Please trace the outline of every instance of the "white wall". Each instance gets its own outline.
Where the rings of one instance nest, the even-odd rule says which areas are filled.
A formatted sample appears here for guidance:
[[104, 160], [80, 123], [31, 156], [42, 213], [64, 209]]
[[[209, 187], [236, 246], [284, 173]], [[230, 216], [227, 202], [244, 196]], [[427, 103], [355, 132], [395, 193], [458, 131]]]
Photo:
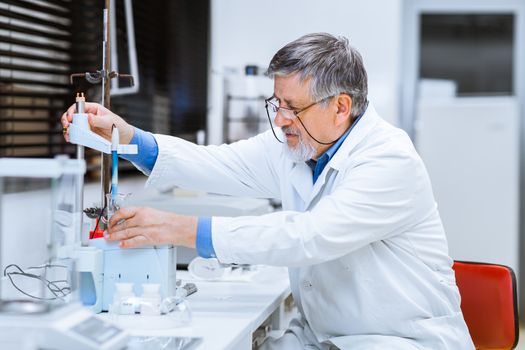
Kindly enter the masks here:
[[368, 1], [346, 0], [267, 0], [263, 1], [251, 0], [211, 0], [211, 44], [208, 127], [208, 142], [214, 144], [222, 143], [222, 118], [223, 102], [222, 73], [225, 66], [241, 69], [246, 65], [251, 63], [266, 68], [275, 52], [289, 42], [305, 34], [316, 32], [328, 32], [332, 34], [346, 36], [350, 41], [362, 54], [369, 77], [369, 95], [376, 108], [385, 119], [397, 125], [399, 118], [399, 81], [401, 45], [401, 20], [402, 0], [372, 0]]

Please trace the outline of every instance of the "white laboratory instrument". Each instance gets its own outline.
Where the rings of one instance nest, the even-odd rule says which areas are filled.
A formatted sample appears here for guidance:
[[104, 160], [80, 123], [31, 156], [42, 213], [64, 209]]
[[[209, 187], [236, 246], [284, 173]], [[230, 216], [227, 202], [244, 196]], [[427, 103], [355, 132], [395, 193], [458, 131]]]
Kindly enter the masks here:
[[90, 311], [79, 304], [66, 305], [54, 307], [50, 306], [46, 307], [29, 301], [11, 302], [0, 305], [0, 348], [7, 350], [32, 349], [53, 349], [68, 350], [72, 349], [79, 350], [99, 350], [122, 349], [126, 346], [128, 339], [127, 333], [116, 325], [95, 315]]
[[[76, 113], [73, 114], [73, 120], [69, 127], [69, 135], [71, 143], [97, 150], [106, 154], [111, 154], [112, 150], [112, 143], [91, 131], [88, 121], [88, 116], [84, 109], [85, 99], [83, 92], [82, 94], [77, 94], [76, 101]], [[129, 144], [119, 144], [117, 140], [117, 144], [114, 145], [118, 154], [137, 154], [137, 145]]]
[[102, 236], [103, 232], [103, 220], [108, 220], [111, 216], [122, 204], [118, 192], [118, 154], [137, 154], [137, 145], [123, 145], [119, 143], [118, 129], [113, 126], [111, 142], [92, 132], [88, 123], [88, 117], [84, 109], [85, 99], [82, 93], [76, 96], [76, 111], [73, 115], [73, 120], [69, 127], [70, 142], [76, 144], [79, 148], [86, 147], [92, 148], [112, 155], [112, 171], [111, 192], [108, 196], [107, 208], [95, 210], [96, 223], [87, 240], [87, 247], [80, 247], [64, 254], [71, 254], [79, 260], [80, 280], [80, 297], [83, 304], [90, 307], [94, 312], [108, 311], [113, 299], [116, 283], [131, 283], [135, 294], [139, 295], [143, 293], [142, 285], [146, 283], [156, 283], [160, 285], [161, 297], [165, 298], [175, 294], [176, 284], [176, 249], [172, 246], [152, 246], [129, 249], [119, 249], [117, 242], [106, 242]]
[[[57, 294], [56, 283], [48, 276], [50, 269], [45, 268], [41, 274], [33, 274], [40, 283], [40, 289], [31, 293], [38, 295], [32, 299], [22, 298], [16, 295], [9, 298], [5, 296], [5, 288], [0, 287], [2, 294], [0, 301], [0, 349], [40, 349], [45, 348], [63, 350], [70, 349], [89, 350], [102, 349], [107, 350], [122, 349], [129, 339], [126, 332], [111, 322], [98, 317], [78, 303], [77, 278], [75, 259], [60, 259], [58, 254], [64, 244], [73, 239], [71, 246], [80, 246], [78, 231], [77, 208], [72, 207], [70, 211], [62, 210], [56, 194], [62, 191], [61, 186], [69, 184], [74, 188], [79, 185], [74, 181], [85, 173], [85, 162], [81, 160], [71, 160], [64, 157], [53, 159], [0, 159], [0, 177], [41, 178], [51, 178], [53, 203], [51, 213], [53, 217], [50, 233], [47, 241], [45, 267], [67, 265], [67, 288], [61, 288]], [[73, 237], [66, 237], [69, 228]], [[17, 287], [15, 287], [23, 294], [30, 294]], [[36, 227], [40, 234], [43, 227]], [[63, 177], [69, 177], [70, 181], [64, 181]], [[0, 196], [4, 188], [0, 187]], [[0, 230], [0, 242], [3, 237]], [[75, 207], [79, 202], [75, 200]], [[64, 220], [67, 216], [71, 220]], [[56, 218], [59, 213], [62, 217]], [[13, 282], [10, 274], [9, 279]]]
[[104, 238], [90, 239], [90, 247], [96, 247], [102, 254], [102, 270], [97, 270], [96, 274], [87, 274], [81, 282], [80, 294], [84, 305], [91, 305], [96, 312], [108, 311], [113, 299], [117, 283], [129, 283], [133, 285], [133, 291], [136, 296], [144, 293], [143, 284], [160, 284], [160, 298], [164, 298], [175, 295], [176, 289], [176, 249], [172, 246], [151, 246], [129, 249], [120, 249], [117, 242], [107, 242]]
[[73, 116], [73, 121], [70, 127], [70, 141], [80, 146], [93, 148], [105, 153], [112, 153], [112, 169], [111, 192], [108, 196], [106, 213], [101, 212], [97, 220], [96, 226], [89, 238], [89, 248], [76, 249], [73, 253], [79, 260], [81, 265], [80, 286], [80, 296], [84, 305], [92, 307], [94, 312], [108, 311], [115, 291], [115, 283], [131, 283], [135, 293], [141, 293], [140, 286], [145, 283], [160, 283], [162, 296], [167, 297], [175, 294], [175, 275], [176, 265], [175, 250], [172, 246], [154, 247], [146, 247], [123, 250], [114, 242], [110, 243], [101, 238], [101, 215], [107, 215], [108, 220], [119, 207], [118, 180], [118, 154], [137, 154], [137, 145], [120, 145], [117, 127], [113, 126], [111, 143], [91, 131], [88, 124], [87, 115], [84, 111], [85, 98], [81, 94], [77, 99], [77, 112]]

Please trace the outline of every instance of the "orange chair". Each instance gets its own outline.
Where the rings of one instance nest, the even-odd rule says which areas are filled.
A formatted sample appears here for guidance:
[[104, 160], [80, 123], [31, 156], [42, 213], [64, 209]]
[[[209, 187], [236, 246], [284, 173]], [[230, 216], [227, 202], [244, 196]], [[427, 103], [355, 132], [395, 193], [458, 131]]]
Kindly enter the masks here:
[[489, 349], [493, 350], [514, 349], [517, 344], [519, 336], [519, 323], [517, 306], [516, 278], [512, 269], [502, 265], [459, 261], [455, 261], [453, 267], [456, 276], [456, 280], [461, 297], [461, 308], [472, 339], [477, 349]]

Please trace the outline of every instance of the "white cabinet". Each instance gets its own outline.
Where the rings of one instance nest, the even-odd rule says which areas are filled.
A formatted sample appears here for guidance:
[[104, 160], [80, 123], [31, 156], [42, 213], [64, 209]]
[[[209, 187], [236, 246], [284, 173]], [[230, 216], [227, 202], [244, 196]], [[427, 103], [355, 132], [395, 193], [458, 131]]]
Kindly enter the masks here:
[[517, 273], [519, 264], [519, 111], [517, 99], [510, 97], [465, 97], [442, 99], [421, 99], [417, 106], [416, 143], [418, 150], [426, 165], [431, 178], [435, 195], [447, 235], [451, 255], [454, 259], [491, 262], [511, 266]]

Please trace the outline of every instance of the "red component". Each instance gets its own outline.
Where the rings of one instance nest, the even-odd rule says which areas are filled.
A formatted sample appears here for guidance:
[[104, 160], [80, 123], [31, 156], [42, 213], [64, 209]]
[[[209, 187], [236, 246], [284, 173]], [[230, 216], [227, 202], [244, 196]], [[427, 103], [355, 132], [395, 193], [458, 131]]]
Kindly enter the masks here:
[[96, 221], [95, 229], [91, 231], [90, 232], [89, 238], [92, 239], [101, 238], [105, 235], [103, 235], [104, 231], [99, 228], [100, 219], [100, 215], [99, 217]]
[[97, 228], [96, 230], [92, 231], [90, 231], [89, 235], [90, 239], [102, 238], [103, 236], [104, 230], [99, 229]]
[[453, 267], [456, 276], [456, 280], [461, 297], [461, 308], [472, 339], [477, 349], [514, 349], [517, 344], [519, 333], [517, 305], [516, 280], [514, 273], [511, 268], [503, 265], [455, 261]]

